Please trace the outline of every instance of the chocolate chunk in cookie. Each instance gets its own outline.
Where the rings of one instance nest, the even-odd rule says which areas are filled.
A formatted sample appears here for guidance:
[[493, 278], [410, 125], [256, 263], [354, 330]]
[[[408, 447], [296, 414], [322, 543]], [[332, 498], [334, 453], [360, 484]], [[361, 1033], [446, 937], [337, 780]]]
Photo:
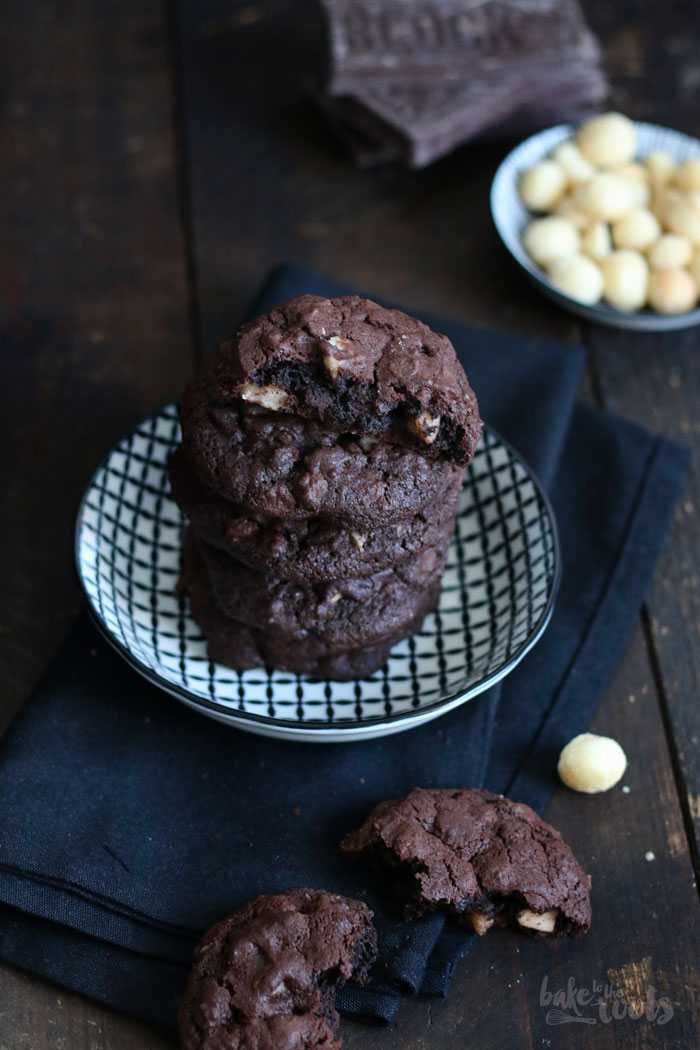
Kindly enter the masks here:
[[343, 432], [384, 438], [414, 447], [427, 457], [444, 458], [463, 466], [471, 461], [482, 429], [477, 402], [450, 340], [416, 319], [357, 296], [343, 296], [331, 299], [303, 294], [243, 326], [233, 339], [220, 347], [212, 362], [213, 385], [219, 401], [241, 400], [309, 419]]
[[169, 472], [173, 496], [199, 537], [208, 543], [229, 553], [252, 568], [280, 579], [317, 582], [341, 578], [366, 576], [401, 563], [425, 549], [438, 546], [446, 536], [452, 535], [462, 481], [460, 471], [451, 477], [445, 492], [412, 517], [379, 528], [353, 527], [319, 517], [288, 521], [252, 512], [223, 498], [196, 478], [183, 450], [180, 446], [170, 457]]
[[438, 909], [460, 924], [469, 924], [480, 934], [495, 925], [517, 925], [534, 933], [575, 936], [586, 934], [590, 924], [590, 877], [585, 874], [559, 833], [527, 806], [481, 789], [431, 790], [416, 788], [404, 798], [379, 804], [359, 829], [349, 834], [340, 845], [344, 856], [362, 858], [389, 868], [397, 878], [397, 890], [405, 900], [407, 913], [415, 917]]
[[340, 1050], [341, 1042], [336, 1036], [339, 1020], [334, 1004], [335, 990], [349, 979], [365, 984], [376, 953], [376, 933], [371, 922], [372, 914], [364, 903], [318, 890], [294, 889], [274, 895], [260, 896], [206, 932], [196, 950], [196, 959], [180, 1006], [178, 1026], [182, 1050]]

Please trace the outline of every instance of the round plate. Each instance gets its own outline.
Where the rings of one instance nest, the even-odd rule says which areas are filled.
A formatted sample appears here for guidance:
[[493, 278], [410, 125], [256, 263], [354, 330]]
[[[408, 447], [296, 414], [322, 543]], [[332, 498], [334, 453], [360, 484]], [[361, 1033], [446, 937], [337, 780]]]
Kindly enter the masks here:
[[384, 669], [359, 682], [318, 681], [290, 673], [256, 670], [239, 673], [209, 661], [202, 633], [189, 614], [186, 600], [176, 597], [184, 519], [169, 493], [166, 458], [181, 436], [175, 407], [170, 405], [140, 426], [110, 452], [92, 479], [81, 504], [76, 527], [76, 558], [79, 577], [93, 615], [109, 641], [146, 678], [201, 712], [233, 726], [270, 736], [328, 742], [364, 739], [401, 731], [445, 713], [494, 684], [512, 669], [541, 636], [551, 615], [560, 572], [556, 526], [549, 502], [527, 466], [505, 442], [487, 428], [465, 478], [454, 541], [450, 549], [438, 610], [427, 617], [419, 634], [396, 645]]
[[[545, 157], [562, 141], [571, 138], [575, 130], [573, 125], [566, 124], [557, 126], [533, 135], [508, 154], [499, 167], [492, 183], [490, 200], [492, 216], [497, 230], [506, 247], [532, 280], [548, 297], [575, 314], [587, 320], [623, 329], [654, 332], [675, 330], [700, 324], [700, 307], [678, 315], [663, 315], [646, 308], [629, 314], [602, 303], [592, 306], [581, 304], [556, 290], [550, 283], [547, 274], [529, 257], [522, 244], [523, 231], [534, 216], [521, 201], [518, 190], [518, 182], [523, 172]], [[639, 157], [643, 157], [655, 150], [662, 150], [670, 154], [677, 163], [700, 156], [700, 141], [668, 128], [636, 121]]]

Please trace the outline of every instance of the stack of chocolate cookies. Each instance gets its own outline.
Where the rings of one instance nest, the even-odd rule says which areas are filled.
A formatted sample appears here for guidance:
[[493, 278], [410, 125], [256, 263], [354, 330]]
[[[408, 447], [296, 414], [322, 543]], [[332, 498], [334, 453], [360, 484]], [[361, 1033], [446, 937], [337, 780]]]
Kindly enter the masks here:
[[203, 630], [211, 659], [241, 670], [261, 666], [337, 679], [361, 678], [382, 666], [395, 642], [416, 631], [437, 602], [465, 467], [471, 460], [482, 429], [476, 399], [449, 340], [408, 315], [353, 296], [330, 299], [304, 294], [244, 326], [233, 340], [223, 344], [206, 367], [186, 388], [181, 403], [182, 443], [170, 457], [171, 492], [189, 521], [184, 543], [181, 590], [188, 595], [192, 615]]

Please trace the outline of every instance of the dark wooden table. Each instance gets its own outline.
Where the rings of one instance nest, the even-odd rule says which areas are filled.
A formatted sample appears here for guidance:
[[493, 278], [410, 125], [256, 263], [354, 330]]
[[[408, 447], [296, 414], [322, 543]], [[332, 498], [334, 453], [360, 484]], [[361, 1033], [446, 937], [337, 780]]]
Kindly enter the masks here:
[[[182, 0], [180, 6], [142, 0], [24, 4], [4, 20], [2, 136], [2, 354], [0, 358], [5, 476], [2, 491], [1, 728], [8, 723], [56, 650], [80, 604], [70, 554], [76, 502], [98, 459], [125, 430], [179, 392], [198, 358], [229, 334], [248, 297], [271, 265], [290, 257], [409, 306], [586, 343], [591, 363], [582, 397], [700, 449], [700, 350], [698, 331], [646, 337], [581, 326], [528, 287], [497, 241], [486, 207], [488, 185], [505, 147], [467, 147], [422, 173], [352, 170], [319, 115], [305, 102], [304, 79], [317, 22], [311, 4], [297, 0]], [[347, 1048], [419, 1048], [642, 1047], [697, 1048], [700, 1044], [700, 914], [696, 884], [700, 822], [700, 470], [695, 462], [644, 609], [590, 728], [619, 738], [629, 755], [628, 791], [589, 798], [558, 789], [546, 815], [562, 828], [594, 880], [595, 929], [580, 944], [535, 942], [503, 931], [486, 938], [458, 973], [448, 1000], [407, 1002], [393, 1030], [343, 1023]], [[617, 108], [700, 135], [700, 22], [696, 0], [591, 2], [586, 11], [604, 45]], [[0, 967], [0, 1050], [127, 1050], [173, 1047], [171, 1036], [9, 967]], [[539, 995], [545, 976], [550, 988], [615, 983], [633, 1004], [652, 986], [672, 1004], [674, 1015], [665, 1026], [630, 1018], [595, 1025], [547, 1026]]]

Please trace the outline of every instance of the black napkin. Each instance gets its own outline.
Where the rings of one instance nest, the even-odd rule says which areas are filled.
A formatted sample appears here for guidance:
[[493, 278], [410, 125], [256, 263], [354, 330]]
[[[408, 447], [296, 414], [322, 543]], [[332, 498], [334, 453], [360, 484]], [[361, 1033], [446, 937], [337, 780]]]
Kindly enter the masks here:
[[[425, 318], [453, 339], [477, 392], [485, 419], [520, 449], [552, 493], [563, 545], [563, 582], [551, 625], [540, 643], [503, 685], [424, 727], [373, 742], [321, 745], [266, 740], [210, 722], [144, 682], [115, 655], [84, 616], [73, 629], [60, 655], [9, 730], [0, 753], [0, 956], [123, 1010], [172, 1025], [195, 940], [208, 925], [256, 894], [304, 884], [364, 897], [374, 909], [382, 948], [372, 984], [364, 991], [348, 985], [340, 997], [344, 1010], [390, 1020], [402, 993], [445, 994], [455, 965], [471, 938], [435, 916], [407, 925], [372, 875], [340, 860], [335, 849], [343, 833], [357, 825], [376, 802], [418, 786], [488, 785], [542, 809], [555, 784], [555, 757], [563, 743], [585, 726], [631, 628], [657, 558], [687, 463], [686, 450], [622, 421], [574, 404], [585, 358], [582, 349]], [[292, 265], [273, 274], [250, 311], [254, 314], [303, 291], [337, 295], [339, 286]]]

